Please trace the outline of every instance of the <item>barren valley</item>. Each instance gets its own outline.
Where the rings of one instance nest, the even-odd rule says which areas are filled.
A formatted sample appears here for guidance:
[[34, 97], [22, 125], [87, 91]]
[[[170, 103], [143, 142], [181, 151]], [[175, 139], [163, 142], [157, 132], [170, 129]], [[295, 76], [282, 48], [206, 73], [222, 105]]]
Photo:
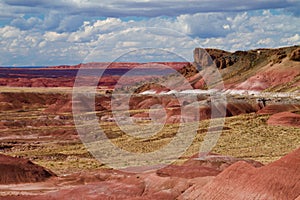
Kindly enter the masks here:
[[[146, 63], [112, 63], [99, 81], [92, 70], [81, 78], [81, 84], [86, 84], [93, 93], [92, 97], [84, 96], [80, 99], [79, 106], [83, 117], [96, 116], [97, 126], [101, 128], [112, 144], [129, 152], [144, 154], [155, 151], [169, 144], [176, 136], [183, 123], [185, 127], [196, 127], [196, 133], [191, 142], [182, 155], [172, 163], [162, 168], [148, 164], [147, 159], [139, 166], [135, 166], [138, 172], [131, 173], [126, 170], [115, 169], [95, 157], [90, 147], [100, 139], [93, 135], [86, 138], [78, 133], [76, 118], [78, 113], [74, 112], [74, 86], [77, 73], [80, 66], [89, 70], [103, 69], [104, 63], [88, 63], [75, 66], [56, 66], [36, 69], [0, 68], [0, 187], [0, 199], [182, 199], [300, 199], [300, 46], [294, 46], [275, 49], [258, 49], [247, 51], [228, 52], [216, 49], [206, 49], [222, 78], [222, 84], [218, 82], [209, 83], [206, 79], [214, 75], [202, 73], [206, 68], [198, 68], [197, 49], [194, 50], [195, 63], [175, 63], [170, 62], [145, 64]], [[148, 127], [155, 119], [162, 128], [156, 134], [141, 138], [128, 135], [120, 126], [115, 116], [112, 100], [116, 99], [114, 92], [130, 94], [129, 101], [121, 99], [118, 112], [124, 112], [128, 118], [140, 127]], [[164, 86], [168, 80], [177, 80], [174, 71], [182, 75], [190, 85], [190, 89], [186, 89], [181, 85], [176, 89], [171, 89]], [[201, 146], [210, 134], [219, 136], [212, 147], [202, 159], [198, 158]], [[122, 78], [123, 74], [139, 66], [142, 72]], [[109, 150], [101, 147], [97, 151], [104, 154], [110, 154]], [[171, 71], [159, 68], [161, 64], [171, 67]], [[128, 103], [128, 110], [123, 110], [122, 103]], [[89, 85], [94, 79], [99, 82], [96, 86]], [[87, 101], [94, 102], [93, 106], [83, 104]], [[222, 126], [218, 125], [220, 118], [224, 119]], [[133, 167], [132, 163], [128, 160], [128, 168]], [[178, 152], [175, 147], [169, 151]], [[179, 97], [185, 100], [180, 102]], [[122, 85], [117, 84], [122, 80]]]

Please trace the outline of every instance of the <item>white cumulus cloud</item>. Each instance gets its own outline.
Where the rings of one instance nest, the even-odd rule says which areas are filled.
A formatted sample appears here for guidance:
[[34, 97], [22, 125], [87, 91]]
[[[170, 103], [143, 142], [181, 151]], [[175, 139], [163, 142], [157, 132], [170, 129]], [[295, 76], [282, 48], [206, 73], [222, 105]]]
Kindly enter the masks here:
[[[298, 5], [296, 1], [289, 1], [277, 0], [278, 5], [271, 5], [267, 2], [253, 1], [242, 4], [237, 1], [229, 1], [235, 3], [232, 9], [223, 1], [215, 1], [216, 5], [220, 5], [221, 11], [212, 8], [210, 1], [161, 1], [137, 1], [133, 3], [129, 1], [120, 1], [116, 0], [107, 2], [80, 0], [53, 1], [33, 0], [26, 1], [8, 0], [0, 0], [0, 4], [7, 9], [5, 16], [0, 14], [0, 18], [7, 20], [12, 19], [0, 27], [0, 65], [42, 65], [75, 64], [85, 61], [111, 61], [128, 52], [145, 48], [165, 49], [171, 52], [180, 49], [181, 52], [175, 52], [191, 58], [193, 48], [197, 47], [218, 48], [231, 51], [265, 47], [276, 47], [300, 44], [299, 28], [300, 24], [299, 16], [286, 12], [292, 5]], [[282, 8], [275, 13], [267, 8], [275, 6]], [[166, 6], [170, 6], [164, 16], [160, 16]], [[246, 12], [237, 12], [238, 10], [265, 9]], [[128, 17], [134, 13], [141, 17]], [[108, 16], [102, 18], [96, 17], [96, 13], [103, 16]], [[41, 11], [45, 11], [43, 17], [39, 16]], [[141, 29], [144, 27], [152, 27], [152, 29]], [[113, 17], [114, 16], [125, 16], [125, 18]], [[145, 17], [151, 14], [156, 17]], [[200, 12], [202, 8], [206, 12]], [[152, 32], [148, 30], [157, 30]], [[198, 43], [191, 42], [193, 40]]]

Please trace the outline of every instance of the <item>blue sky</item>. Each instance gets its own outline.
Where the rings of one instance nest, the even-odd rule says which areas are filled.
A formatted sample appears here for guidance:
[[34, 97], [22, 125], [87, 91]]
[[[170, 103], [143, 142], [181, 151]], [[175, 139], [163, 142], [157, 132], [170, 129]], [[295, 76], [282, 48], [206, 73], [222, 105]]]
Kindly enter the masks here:
[[[191, 55], [193, 48], [198, 46], [205, 48], [218, 48], [231, 51], [265, 47], [280, 47], [300, 44], [300, 0], [272, 0], [267, 1], [257, 0], [250, 1], [230, 0], [188, 0], [184, 1], [174, 0], [138, 0], [134, 1], [124, 0], [50, 0], [0, 0], [0, 66], [15, 65], [47, 65], [76, 64], [81, 62], [100, 61], [113, 61], [126, 54], [144, 48], [163, 49], [180, 55]], [[149, 31], [147, 27], [154, 27], [156, 31]]]

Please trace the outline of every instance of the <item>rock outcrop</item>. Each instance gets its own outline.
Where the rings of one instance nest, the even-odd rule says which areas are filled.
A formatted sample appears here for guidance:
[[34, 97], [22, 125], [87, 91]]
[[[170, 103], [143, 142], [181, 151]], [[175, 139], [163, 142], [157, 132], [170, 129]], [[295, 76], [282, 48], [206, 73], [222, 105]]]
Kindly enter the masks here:
[[290, 56], [290, 59], [294, 61], [300, 61], [300, 48], [298, 48], [292, 52]]
[[[225, 84], [225, 88], [245, 90], [258, 90], [283, 91], [287, 90], [291, 91], [292, 88], [296, 89], [300, 84], [299, 80], [300, 72], [299, 56], [300, 54], [299, 46], [293, 46], [291, 47], [287, 47], [275, 49], [260, 49], [245, 51], [228, 52], [216, 49], [204, 49], [207, 50], [196, 48], [194, 51], [194, 65], [199, 67], [204, 66], [212, 66], [214, 64], [222, 75], [222, 80]], [[199, 79], [199, 83], [195, 84], [195, 88], [204, 88], [203, 80]]]

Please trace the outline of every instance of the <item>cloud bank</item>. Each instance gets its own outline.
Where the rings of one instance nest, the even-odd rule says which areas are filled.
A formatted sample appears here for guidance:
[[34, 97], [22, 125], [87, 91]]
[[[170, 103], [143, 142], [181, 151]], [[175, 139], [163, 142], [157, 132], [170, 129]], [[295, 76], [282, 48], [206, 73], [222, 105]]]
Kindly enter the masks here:
[[[224, 1], [220, 0], [210, 1], [204, 0], [172, 1], [140, 0], [135, 2], [123, 0], [104, 1], [70, 0], [61, 1], [31, 0], [26, 1], [12, 0], [0, 0], [0, 36], [0, 65], [43, 65], [76, 64], [83, 61], [96, 47], [99, 55], [97, 61], [112, 61], [119, 54], [137, 49], [152, 47], [162, 48], [166, 46], [178, 46], [182, 47], [182, 51], [190, 51], [196, 44], [189, 44], [181, 38], [180, 34], [173, 33], [180, 32], [198, 43], [200, 47], [208, 47], [224, 49], [231, 51], [265, 47], [274, 47], [294, 45], [300, 45], [300, 34], [299, 1], [292, 0], [256, 1], [245, 2], [233, 0]], [[155, 27], [159, 29], [171, 29], [168, 33], [164, 31], [152, 35], [141, 32], [140, 27]], [[193, 52], [183, 52], [187, 54]]]

